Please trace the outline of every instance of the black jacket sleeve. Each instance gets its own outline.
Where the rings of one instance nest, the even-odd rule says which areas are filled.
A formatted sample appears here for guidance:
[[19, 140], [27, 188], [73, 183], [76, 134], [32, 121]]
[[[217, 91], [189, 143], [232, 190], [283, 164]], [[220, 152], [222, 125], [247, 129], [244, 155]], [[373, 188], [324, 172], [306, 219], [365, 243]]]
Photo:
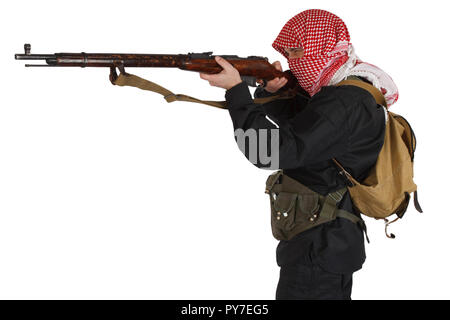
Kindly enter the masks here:
[[257, 87], [254, 93], [254, 97], [257, 98], [263, 98], [275, 95], [277, 93], [271, 93], [267, 91], [261, 86], [260, 86], [258, 87]]
[[[268, 119], [263, 106], [254, 104], [247, 86], [242, 83], [228, 90], [225, 95], [228, 105], [229, 112], [232, 119], [235, 130], [240, 129], [244, 131], [254, 129], [258, 135], [261, 129], [274, 130], [278, 130], [279, 140], [279, 169], [291, 169], [326, 160], [344, 154], [347, 150], [348, 134], [346, 110], [340, 99], [326, 90], [323, 90], [312, 98], [303, 110], [290, 118], [286, 118], [273, 116]], [[282, 106], [286, 106], [290, 102], [281, 100], [275, 102]], [[256, 166], [261, 167], [258, 162]]]

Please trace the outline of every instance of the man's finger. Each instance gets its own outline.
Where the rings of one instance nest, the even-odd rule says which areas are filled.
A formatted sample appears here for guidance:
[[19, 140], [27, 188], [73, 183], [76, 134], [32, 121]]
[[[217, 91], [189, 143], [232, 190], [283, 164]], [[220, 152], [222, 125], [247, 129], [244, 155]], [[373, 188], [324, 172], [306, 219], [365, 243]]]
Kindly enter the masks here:
[[234, 68], [230, 63], [223, 58], [219, 56], [215, 56], [215, 61], [224, 69]]
[[203, 79], [209, 81], [213, 81], [217, 80], [220, 74], [205, 74], [201, 73], [200, 76]]
[[206, 80], [210, 81], [208, 80], [210, 80], [210, 76], [212, 75], [201, 73], [200, 74], [200, 78]]

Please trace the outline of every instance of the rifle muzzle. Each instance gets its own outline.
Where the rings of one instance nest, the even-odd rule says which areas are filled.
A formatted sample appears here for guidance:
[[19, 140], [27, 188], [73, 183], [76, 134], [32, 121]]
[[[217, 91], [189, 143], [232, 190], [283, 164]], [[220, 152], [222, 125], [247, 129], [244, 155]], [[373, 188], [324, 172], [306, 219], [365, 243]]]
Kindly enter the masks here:
[[15, 54], [15, 59], [18, 60], [45, 60], [46, 64], [25, 64], [26, 67], [44, 66], [48, 67], [49, 66], [56, 66], [57, 61], [56, 59], [56, 55], [54, 54], [32, 54], [30, 53], [31, 49], [31, 45], [29, 44], [25, 44], [24, 47], [25, 53], [23, 54]]

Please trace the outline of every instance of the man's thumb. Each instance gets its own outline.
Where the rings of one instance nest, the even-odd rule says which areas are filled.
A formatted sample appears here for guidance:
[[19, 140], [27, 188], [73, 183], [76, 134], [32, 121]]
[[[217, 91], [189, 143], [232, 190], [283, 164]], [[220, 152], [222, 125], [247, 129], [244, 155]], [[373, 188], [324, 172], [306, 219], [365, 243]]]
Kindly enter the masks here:
[[277, 70], [282, 71], [282, 67], [280, 61], [275, 61], [273, 64], [273, 65]]

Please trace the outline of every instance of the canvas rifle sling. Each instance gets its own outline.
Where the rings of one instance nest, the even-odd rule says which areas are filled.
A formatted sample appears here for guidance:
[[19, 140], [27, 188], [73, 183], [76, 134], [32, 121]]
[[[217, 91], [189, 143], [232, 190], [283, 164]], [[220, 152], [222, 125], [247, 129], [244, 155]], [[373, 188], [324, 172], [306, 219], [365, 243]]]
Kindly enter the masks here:
[[[212, 101], [202, 100], [189, 96], [182, 94], [175, 94], [171, 91], [155, 83], [132, 74], [126, 73], [121, 72], [117, 78], [113, 79], [110, 78], [112, 83], [119, 86], [129, 86], [161, 94], [168, 103], [175, 101], [182, 101], [203, 104], [223, 109], [227, 109], [226, 101]], [[262, 104], [267, 103], [271, 101], [283, 99], [289, 99], [294, 97], [295, 93], [287, 91], [287, 92], [272, 96], [264, 98], [259, 98], [252, 100], [257, 104]]]

